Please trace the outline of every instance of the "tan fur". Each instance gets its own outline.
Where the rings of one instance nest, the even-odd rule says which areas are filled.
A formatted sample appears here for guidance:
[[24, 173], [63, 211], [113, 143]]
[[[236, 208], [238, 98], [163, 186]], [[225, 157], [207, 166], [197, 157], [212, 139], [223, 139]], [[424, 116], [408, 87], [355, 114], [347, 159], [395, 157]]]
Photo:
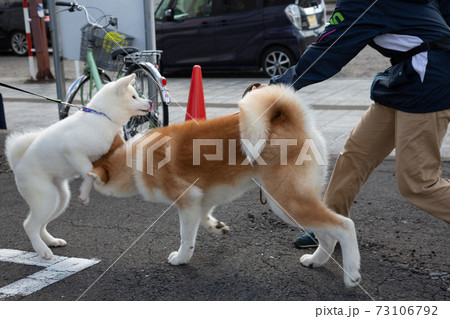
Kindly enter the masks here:
[[[327, 208], [320, 199], [322, 188], [321, 173], [325, 168], [318, 165], [316, 161], [306, 161], [301, 165], [295, 164], [306, 139], [322, 142], [318, 136], [312, 136], [315, 132], [307, 110], [302, 107], [294, 93], [281, 86], [269, 86], [249, 92], [239, 103], [240, 113], [196, 123], [192, 121], [153, 130], [137, 141], [129, 142], [110, 152], [94, 164], [97, 176], [107, 184], [95, 186], [101, 192], [118, 196], [139, 192], [146, 200], [165, 199], [169, 202], [176, 202], [180, 215], [182, 239], [180, 250], [171, 254], [169, 260], [173, 265], [188, 262], [192, 254], [197, 229], [199, 220], [203, 226], [213, 231], [214, 226], [219, 229], [228, 230], [226, 225], [215, 220], [211, 214], [215, 205], [231, 200], [259, 182], [267, 192], [267, 196], [274, 212], [286, 221], [314, 229], [323, 238], [324, 250], [332, 252], [337, 238], [344, 247], [344, 262], [354, 278], [344, 280], [348, 286], [354, 286], [359, 280], [359, 255], [356, 244], [356, 237], [351, 220], [338, 215]], [[200, 165], [194, 165], [194, 140], [223, 140], [223, 160], [208, 160], [204, 157], [216, 153], [216, 146], [201, 146]], [[240, 144], [245, 138], [255, 143], [260, 139], [266, 140], [264, 146], [258, 151], [261, 157], [251, 160]], [[297, 146], [291, 145], [287, 148], [287, 165], [280, 165], [280, 146], [270, 142], [275, 139], [295, 139]], [[304, 257], [302, 263], [308, 266], [320, 266], [329, 258], [322, 253]], [[147, 162], [152, 158], [147, 151], [167, 137], [171, 138], [153, 151], [153, 163]], [[127, 148], [132, 151], [133, 167], [126, 166]], [[162, 167], [156, 170], [158, 164], [165, 159], [168, 148], [172, 159]], [[152, 176], [145, 170], [149, 165], [154, 168]], [[190, 231], [185, 240], [183, 226]], [[182, 241], [191, 243], [192, 247], [186, 248]], [[138, 149], [143, 149], [143, 157], [138, 154]], [[326, 155], [322, 144], [318, 147]], [[259, 164], [260, 159], [268, 165]], [[144, 169], [138, 170], [137, 165]]]
[[110, 148], [108, 152], [104, 155], [97, 161], [95, 162], [94, 169], [88, 173], [88, 177], [89, 176], [97, 178], [97, 182], [105, 184], [109, 179], [109, 175], [108, 170], [112, 170], [114, 167], [109, 168], [108, 165], [109, 159], [112, 155], [117, 149], [125, 144], [125, 142], [120, 131], [116, 135]]

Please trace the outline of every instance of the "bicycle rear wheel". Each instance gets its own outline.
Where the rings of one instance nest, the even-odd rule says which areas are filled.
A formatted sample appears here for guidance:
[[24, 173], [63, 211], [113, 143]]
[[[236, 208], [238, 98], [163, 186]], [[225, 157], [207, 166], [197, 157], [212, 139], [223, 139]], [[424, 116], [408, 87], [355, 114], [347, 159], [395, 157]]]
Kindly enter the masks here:
[[[97, 92], [97, 89], [95, 85], [94, 80], [89, 73], [85, 73], [75, 81], [69, 89], [68, 94], [66, 98], [66, 102], [76, 105], [81, 105], [86, 106], [92, 98]], [[63, 107], [60, 113], [60, 119], [63, 119], [77, 111], [77, 108], [71, 108], [68, 106], [63, 106]], [[111, 78], [103, 71], [99, 69], [99, 72], [102, 83], [103, 84], [111, 82]]]
[[129, 139], [138, 133], [157, 127], [167, 126], [169, 122], [168, 104], [164, 102], [163, 96], [163, 92], [161, 88], [161, 84], [150, 69], [142, 62], [131, 67], [127, 73], [128, 74], [135, 73], [136, 77], [135, 87], [138, 93], [144, 98], [152, 100], [154, 104], [153, 110], [144, 116], [138, 116], [132, 117], [128, 123], [124, 127], [124, 133], [125, 139]]

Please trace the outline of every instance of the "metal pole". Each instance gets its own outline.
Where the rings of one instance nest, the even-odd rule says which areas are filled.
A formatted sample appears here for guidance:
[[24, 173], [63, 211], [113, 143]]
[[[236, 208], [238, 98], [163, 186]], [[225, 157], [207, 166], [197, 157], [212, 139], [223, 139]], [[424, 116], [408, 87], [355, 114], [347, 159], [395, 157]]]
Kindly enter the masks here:
[[51, 72], [50, 67], [48, 47], [47, 35], [45, 31], [45, 24], [44, 20], [42, 0], [29, 0], [30, 4], [31, 29], [36, 55], [37, 64], [38, 68], [38, 72], [36, 76], [37, 80], [53, 80], [54, 78]]
[[7, 129], [6, 122], [6, 117], [5, 117], [3, 101], [2, 95], [0, 92], [0, 129], [5, 130]]
[[[145, 29], [146, 49], [149, 50], [156, 50], [156, 44], [155, 25], [155, 21], [154, 14], [155, 10], [154, 5], [154, 0], [143, 0], [144, 4], [144, 13]], [[151, 61], [156, 64], [156, 58], [155, 61]]]
[[23, 0], [23, 6], [24, 18], [26, 35], [27, 41], [28, 51], [29, 69], [31, 80], [35, 81], [36, 79], [35, 74], [34, 59], [32, 51], [31, 31], [30, 22], [29, 12], [27, 2], [27, 0]]
[[[50, 17], [51, 26], [52, 34], [53, 54], [54, 66], [56, 80], [57, 98], [64, 101], [66, 93], [65, 80], [63, 58], [61, 52], [60, 40], [59, 31], [59, 24], [55, 6], [55, 0], [49, 0], [47, 3], [49, 11]], [[59, 114], [61, 114], [62, 106], [61, 104], [58, 104]]]

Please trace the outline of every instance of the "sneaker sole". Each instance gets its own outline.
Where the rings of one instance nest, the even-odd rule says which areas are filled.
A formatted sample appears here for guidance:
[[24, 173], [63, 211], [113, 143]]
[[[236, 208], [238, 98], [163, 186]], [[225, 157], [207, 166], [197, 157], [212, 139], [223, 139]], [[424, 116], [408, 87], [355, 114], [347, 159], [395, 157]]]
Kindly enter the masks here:
[[299, 245], [295, 244], [295, 247], [298, 248], [314, 248], [319, 246], [317, 244], [305, 245]]

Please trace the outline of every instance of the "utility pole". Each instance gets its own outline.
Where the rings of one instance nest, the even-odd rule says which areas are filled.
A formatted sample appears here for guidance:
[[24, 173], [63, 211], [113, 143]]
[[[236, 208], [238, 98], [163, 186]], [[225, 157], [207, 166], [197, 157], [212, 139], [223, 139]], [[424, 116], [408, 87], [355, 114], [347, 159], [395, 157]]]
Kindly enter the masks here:
[[[144, 16], [145, 32], [145, 36], [146, 50], [156, 50], [156, 44], [155, 27], [154, 10], [155, 12], [154, 5], [154, 0], [144, 0]], [[157, 62], [155, 57], [151, 56], [152, 60], [152, 64]]]
[[36, 76], [37, 80], [54, 80], [53, 76], [50, 69], [50, 65], [48, 49], [48, 44], [45, 24], [43, 7], [42, 0], [30, 0], [30, 8], [31, 25], [33, 41], [36, 52], [36, 56], [38, 69], [38, 72]]
[[154, 0], [144, 0], [144, 13], [145, 35], [146, 49], [149, 50], [156, 50], [155, 24], [154, 11], [155, 11], [154, 6]]
[[[56, 88], [57, 98], [64, 101], [66, 94], [65, 77], [63, 60], [61, 47], [60, 42], [60, 33], [59, 22], [58, 17], [56, 13], [55, 0], [48, 0], [47, 5], [49, 10], [51, 26], [52, 36], [53, 54], [54, 68], [56, 80]], [[60, 117], [61, 120], [62, 103], [58, 105]]]

